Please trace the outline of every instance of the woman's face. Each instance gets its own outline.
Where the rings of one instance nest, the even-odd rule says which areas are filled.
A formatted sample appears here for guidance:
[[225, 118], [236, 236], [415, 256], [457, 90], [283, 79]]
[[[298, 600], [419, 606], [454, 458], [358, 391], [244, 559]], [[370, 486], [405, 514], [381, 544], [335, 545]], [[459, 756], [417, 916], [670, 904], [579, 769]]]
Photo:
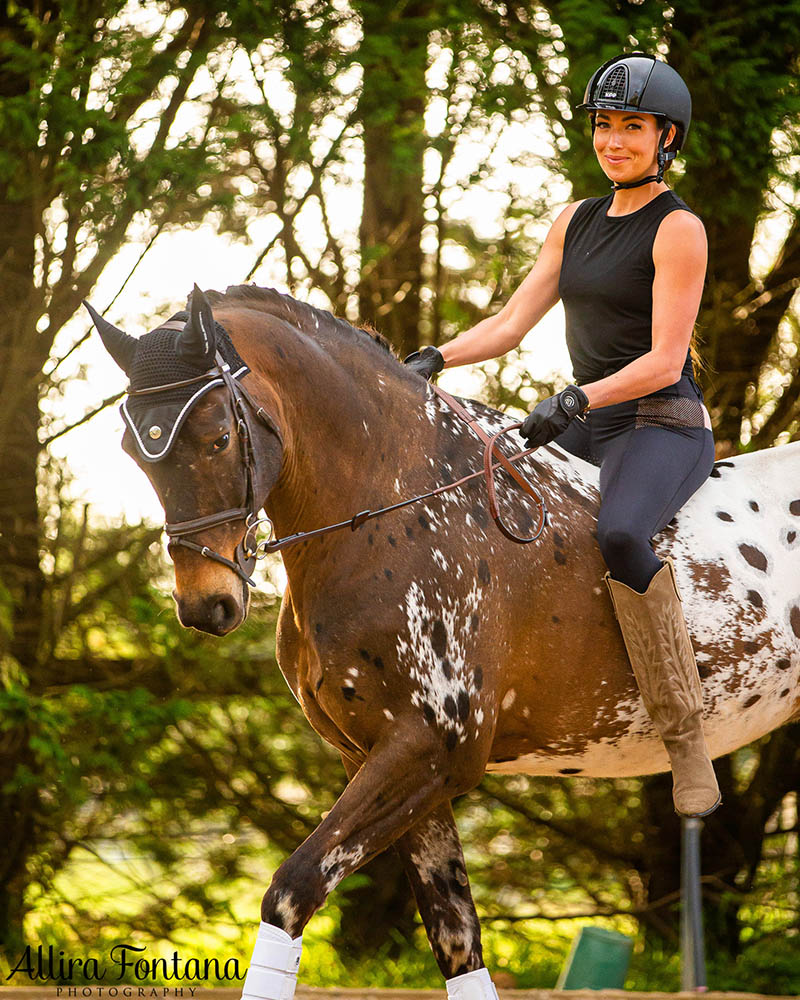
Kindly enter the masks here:
[[[599, 162], [604, 172], [611, 181], [618, 183], [634, 181], [657, 171], [657, 152], [660, 130], [658, 119], [652, 114], [624, 111], [600, 110], [595, 113], [594, 148]], [[670, 134], [675, 129], [671, 125]]]

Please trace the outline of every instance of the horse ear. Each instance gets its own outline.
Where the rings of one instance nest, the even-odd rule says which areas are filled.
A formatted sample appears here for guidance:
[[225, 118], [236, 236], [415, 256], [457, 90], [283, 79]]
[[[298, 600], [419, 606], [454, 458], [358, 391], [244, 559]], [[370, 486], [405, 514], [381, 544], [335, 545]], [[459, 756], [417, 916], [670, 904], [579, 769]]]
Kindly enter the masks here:
[[178, 339], [177, 350], [178, 356], [187, 362], [204, 364], [212, 361], [216, 353], [215, 332], [215, 323], [210, 304], [201, 289], [195, 284], [189, 299], [190, 317]]
[[138, 341], [113, 325], [102, 317], [85, 299], [83, 303], [89, 313], [93, 323], [100, 335], [105, 347], [113, 359], [126, 374], [130, 374], [129, 370], [138, 345]]

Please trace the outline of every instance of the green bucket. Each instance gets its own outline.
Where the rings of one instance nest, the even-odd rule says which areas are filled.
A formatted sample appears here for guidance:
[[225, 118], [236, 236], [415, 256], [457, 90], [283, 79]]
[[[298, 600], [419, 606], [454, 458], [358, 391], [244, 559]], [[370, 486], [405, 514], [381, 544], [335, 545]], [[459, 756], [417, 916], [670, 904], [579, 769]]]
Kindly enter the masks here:
[[633, 939], [620, 933], [593, 926], [584, 926], [574, 941], [556, 987], [563, 990], [586, 988], [600, 989], [607, 988], [623, 988], [629, 965], [633, 946]]

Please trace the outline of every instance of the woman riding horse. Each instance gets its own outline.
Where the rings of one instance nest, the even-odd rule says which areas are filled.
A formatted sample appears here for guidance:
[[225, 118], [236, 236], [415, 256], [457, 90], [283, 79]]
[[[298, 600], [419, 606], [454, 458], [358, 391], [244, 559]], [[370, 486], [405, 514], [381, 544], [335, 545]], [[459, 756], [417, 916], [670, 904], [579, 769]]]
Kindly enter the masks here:
[[556, 218], [533, 269], [501, 310], [437, 349], [428, 346], [405, 361], [427, 379], [443, 368], [489, 360], [508, 351], [561, 299], [564, 303], [567, 341], [576, 383], [537, 404], [519, 431], [532, 447], [554, 441], [569, 452], [600, 467], [601, 505], [596, 536], [609, 571], [605, 576], [642, 699], [668, 751], [673, 770], [675, 810], [687, 816], [708, 816], [722, 800], [703, 735], [700, 681], [671, 562], [661, 563], [650, 542], [711, 473], [715, 447], [702, 394], [694, 378], [691, 341], [706, 272], [707, 246], [703, 222], [664, 183], [664, 173], [685, 141], [691, 118], [690, 92], [676, 71], [650, 55], [635, 53], [610, 59], [593, 74], [580, 107], [589, 112], [596, 156], [613, 189], [610, 195], [571, 203]]
[[[450, 494], [454, 519], [429, 508], [366, 534], [331, 535], [325, 543], [286, 548], [287, 583], [276, 634], [276, 659], [312, 726], [342, 753], [349, 784], [315, 830], [276, 871], [262, 901], [260, 929], [242, 994], [249, 1000], [290, 1000], [294, 993], [304, 927], [340, 881], [392, 844], [403, 860], [451, 1000], [497, 1000], [482, 954], [480, 930], [450, 802], [477, 784], [487, 767], [515, 766], [525, 773], [646, 774], [657, 762], [614, 631], [592, 629], [612, 616], [595, 581], [601, 562], [589, 535], [596, 505], [595, 470], [552, 448], [531, 464], [554, 511], [553, 552], [532, 555], [486, 536], [487, 517], [474, 496]], [[638, 684], [671, 757], [680, 812], [708, 813], [720, 798], [702, 734], [699, 680], [671, 565], [661, 565], [649, 542], [712, 470], [713, 443], [688, 351], [707, 259], [702, 224], [662, 182], [664, 168], [686, 138], [690, 98], [680, 78], [664, 64], [639, 53], [614, 59], [595, 73], [585, 94], [598, 156], [615, 189], [609, 197], [572, 204], [556, 220], [533, 271], [501, 312], [437, 350], [428, 347], [408, 362], [423, 375], [507, 351], [562, 296], [577, 384], [537, 405], [521, 427], [534, 446], [551, 441], [601, 466], [602, 501], [597, 534], [609, 571], [607, 578]], [[262, 506], [282, 536], [361, 508], [430, 487], [430, 466], [446, 475], [474, 471], [475, 443], [471, 426], [435, 403], [432, 392], [375, 337], [272, 290], [241, 286], [210, 297], [195, 288], [189, 307], [137, 341], [90, 311], [107, 348], [129, 377], [123, 445], [147, 473], [163, 502], [176, 572], [176, 600], [183, 623], [222, 636], [244, 621]], [[721, 699], [716, 714], [716, 746], [726, 752], [739, 737], [757, 738], [796, 712], [787, 677], [800, 639], [800, 607], [785, 598], [797, 576], [781, 550], [767, 557], [738, 527], [718, 550], [734, 561], [741, 578], [697, 593], [704, 633], [712, 633], [752, 573], [774, 572], [747, 594], [758, 616], [742, 619], [711, 682]], [[408, 446], [415, 460], [393, 462], [394, 426], [411, 408], [416, 417]], [[753, 655], [740, 630], [755, 628], [763, 646], [749, 697], [742, 683]], [[796, 517], [800, 500], [771, 484], [780, 518]], [[470, 414], [497, 431], [501, 416], [467, 400]], [[611, 695], [598, 698], [586, 679], [600, 664]], [[565, 629], [554, 611], [573, 616], [586, 608], [585, 628]], [[537, 587], [530, 623], [519, 623], [518, 608]], [[554, 657], [567, 693], [547, 682]], [[795, 535], [794, 522], [779, 522], [788, 547]], [[731, 728], [724, 710], [740, 713], [744, 725]], [[730, 500], [746, 505], [741, 488]], [[501, 631], [510, 650], [498, 651]], [[560, 547], [573, 541], [570, 560]]]

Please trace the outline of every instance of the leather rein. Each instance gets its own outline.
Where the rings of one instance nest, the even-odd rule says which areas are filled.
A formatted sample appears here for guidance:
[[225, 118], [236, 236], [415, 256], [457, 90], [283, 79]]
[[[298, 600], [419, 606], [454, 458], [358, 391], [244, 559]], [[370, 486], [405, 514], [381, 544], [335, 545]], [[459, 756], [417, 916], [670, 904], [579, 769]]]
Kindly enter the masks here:
[[[284, 445], [280, 428], [270, 415], [254, 401], [248, 391], [231, 374], [218, 351], [215, 366], [197, 378], [221, 378], [227, 389], [236, 420], [240, 451], [246, 474], [246, 497], [242, 506], [178, 522], [167, 522], [164, 527], [170, 544], [185, 547], [232, 570], [249, 586], [256, 587], [252, 577], [257, 561], [290, 545], [348, 527], [353, 531], [370, 519], [455, 489], [480, 476], [486, 479], [490, 513], [500, 531], [512, 541], [523, 545], [539, 539], [547, 523], [547, 510], [543, 499], [511, 463], [536, 451], [533, 447], [507, 457], [494, 449], [500, 436], [520, 427], [522, 422], [513, 423], [490, 436], [457, 400], [436, 385], [432, 386], [434, 392], [462, 418], [485, 445], [483, 469], [426, 493], [373, 511], [368, 509], [359, 512], [350, 519], [309, 531], [299, 532], [281, 538], [256, 540], [259, 526], [267, 523], [271, 536], [273, 527], [268, 516], [258, 517], [260, 508], [256, 494], [256, 462], [253, 444], [253, 419], [260, 420]], [[535, 501], [540, 515], [536, 529], [530, 537], [517, 536], [503, 522], [498, 511], [494, 473], [501, 465], [525, 493]], [[188, 537], [217, 526], [240, 520], [245, 521], [245, 531], [234, 552], [235, 561]], [[173, 389], [185, 383], [171, 383], [134, 392], [129, 395], [149, 394]]]

